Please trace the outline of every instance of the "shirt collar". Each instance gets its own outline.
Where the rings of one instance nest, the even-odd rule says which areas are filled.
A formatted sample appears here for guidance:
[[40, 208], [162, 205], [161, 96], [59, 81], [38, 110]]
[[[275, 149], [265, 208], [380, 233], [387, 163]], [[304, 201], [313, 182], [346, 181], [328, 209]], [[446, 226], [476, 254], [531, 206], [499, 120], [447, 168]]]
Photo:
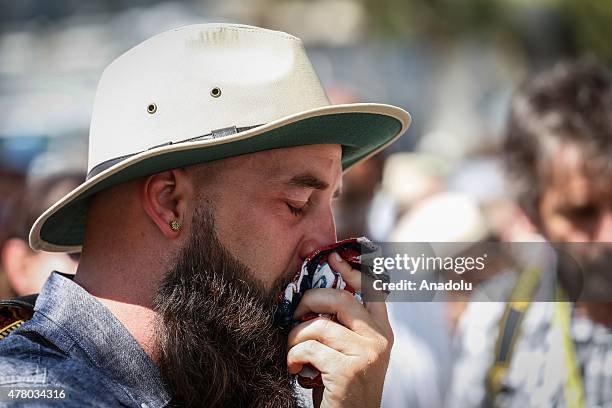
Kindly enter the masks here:
[[127, 392], [135, 398], [142, 406], [161, 407], [169, 403], [170, 397], [164, 385], [158, 368], [129, 332], [109, 310], [83, 288], [74, 282], [68, 277], [57, 272], [53, 272], [42, 289], [36, 302], [35, 311], [43, 315], [64, 331], [64, 334], [77, 344], [96, 366], [103, 370]]

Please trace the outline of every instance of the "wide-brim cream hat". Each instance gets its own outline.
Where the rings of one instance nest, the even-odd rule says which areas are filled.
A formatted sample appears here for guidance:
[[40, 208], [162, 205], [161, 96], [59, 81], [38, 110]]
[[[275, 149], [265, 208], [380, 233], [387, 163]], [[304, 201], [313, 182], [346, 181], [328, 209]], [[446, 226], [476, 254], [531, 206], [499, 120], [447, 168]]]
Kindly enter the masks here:
[[30, 244], [33, 249], [55, 252], [79, 251], [84, 237], [88, 199], [96, 193], [126, 181], [172, 169], [259, 151], [312, 144], [340, 144], [342, 148], [342, 165], [344, 169], [374, 154], [396, 140], [409, 126], [411, 119], [406, 111], [390, 105], [366, 103], [331, 105], [299, 39], [288, 34], [250, 26], [223, 24], [203, 24], [187, 26], [161, 33], [136, 46], [115, 60], [105, 69], [99, 82], [93, 109], [89, 138], [88, 173], [86, 181], [61, 199], [38, 218], [30, 232]]

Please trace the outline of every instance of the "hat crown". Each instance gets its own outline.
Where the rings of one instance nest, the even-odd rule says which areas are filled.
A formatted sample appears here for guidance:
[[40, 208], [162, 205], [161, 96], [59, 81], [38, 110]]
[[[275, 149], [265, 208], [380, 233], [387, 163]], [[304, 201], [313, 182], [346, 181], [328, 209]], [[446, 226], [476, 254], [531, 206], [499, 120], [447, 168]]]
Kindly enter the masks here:
[[131, 49], [115, 60], [105, 69], [98, 86], [92, 116], [89, 140], [88, 171], [103, 162], [147, 150], [155, 146], [202, 136], [214, 130], [233, 126], [246, 127], [264, 124], [298, 112], [329, 105], [328, 99], [299, 39], [285, 33], [250, 26], [221, 24], [198, 24], [171, 30], [155, 36]]

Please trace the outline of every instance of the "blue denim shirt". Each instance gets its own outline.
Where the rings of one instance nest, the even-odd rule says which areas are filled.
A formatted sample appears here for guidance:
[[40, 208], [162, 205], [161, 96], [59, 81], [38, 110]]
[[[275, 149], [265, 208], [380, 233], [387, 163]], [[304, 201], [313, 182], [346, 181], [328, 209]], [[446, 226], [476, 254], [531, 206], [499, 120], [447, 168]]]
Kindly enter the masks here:
[[[0, 387], [38, 387], [64, 389], [67, 397], [63, 402], [39, 400], [24, 406], [58, 406], [79, 407], [90, 406], [156, 408], [168, 405], [170, 397], [162, 382], [158, 368], [126, 329], [109, 310], [81, 287], [68, 278], [54, 272], [46, 282], [37, 300], [33, 317], [0, 342]], [[7, 402], [0, 402], [1, 407]]]

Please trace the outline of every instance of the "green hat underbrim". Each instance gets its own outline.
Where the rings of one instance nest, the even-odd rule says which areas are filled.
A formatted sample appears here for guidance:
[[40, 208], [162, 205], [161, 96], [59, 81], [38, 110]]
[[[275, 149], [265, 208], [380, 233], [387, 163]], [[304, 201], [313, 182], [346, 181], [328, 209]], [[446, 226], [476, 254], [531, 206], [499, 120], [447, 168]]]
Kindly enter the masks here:
[[193, 142], [182, 148], [152, 150], [142, 157], [135, 156], [127, 160], [132, 162], [127, 166], [121, 162], [82, 184], [64, 198], [70, 198], [62, 205], [48, 210], [35, 224], [30, 235], [30, 243], [33, 248], [57, 252], [67, 252], [79, 250], [84, 238], [88, 199], [97, 193], [110, 187], [135, 179], [175, 168], [188, 166], [266, 150], [316, 144], [340, 144], [342, 148], [342, 166], [344, 170], [382, 149], [398, 137], [408, 126], [410, 118], [407, 113], [396, 108], [405, 114], [404, 123], [396, 117], [380, 113], [364, 112], [352, 112], [332, 113], [306, 118], [274, 128], [244, 139], [211, 145], [205, 142]]

